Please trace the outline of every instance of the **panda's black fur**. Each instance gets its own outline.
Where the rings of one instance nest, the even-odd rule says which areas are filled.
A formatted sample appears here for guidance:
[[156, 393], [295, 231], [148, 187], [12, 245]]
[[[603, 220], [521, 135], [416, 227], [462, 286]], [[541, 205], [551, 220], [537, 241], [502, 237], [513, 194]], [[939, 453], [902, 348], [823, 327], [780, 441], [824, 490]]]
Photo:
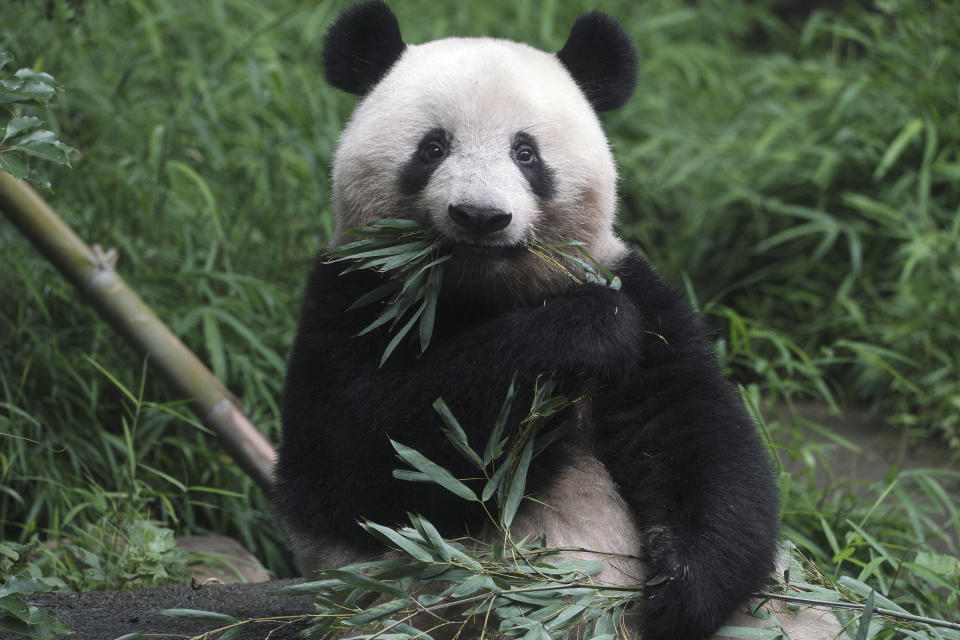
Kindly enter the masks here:
[[[485, 443], [515, 371], [522, 394], [514, 406], [527, 407], [533, 382], [540, 374], [553, 374], [567, 393], [588, 393], [589, 421], [569, 436], [569, 441], [537, 459], [528, 488], [534, 495], [548, 488], [571, 451], [586, 451], [605, 466], [626, 504], [642, 541], [649, 580], [642, 606], [644, 640], [703, 638], [713, 633], [731, 611], [766, 583], [777, 548], [777, 498], [769, 458], [737, 396], [722, 378], [708, 339], [684, 297], [663, 282], [643, 259], [628, 251], [606, 266], [623, 282], [620, 290], [589, 284], [537, 289], [532, 296], [496, 296], [496, 286], [474, 289], [462, 280], [445, 287], [438, 309], [433, 340], [424, 354], [413, 344], [401, 344], [381, 369], [378, 364], [389, 336], [385, 331], [356, 336], [381, 310], [370, 307], [347, 311], [356, 298], [380, 284], [380, 275], [362, 270], [340, 276], [343, 267], [320, 256], [312, 269], [304, 296], [299, 327], [289, 362], [283, 400], [284, 437], [277, 466], [275, 508], [289, 530], [360, 556], [374, 556], [383, 549], [356, 526], [362, 518], [389, 525], [404, 522], [408, 511], [425, 514], [447, 537], [479, 532], [484, 521], [475, 506], [431, 485], [395, 481], [390, 472], [398, 465], [387, 437], [412, 447], [463, 477], [473, 472], [441, 435], [441, 422], [431, 405], [441, 395], [459, 418], [472, 444]], [[324, 57], [329, 81], [342, 89], [366, 96], [405, 50], [393, 14], [380, 2], [367, 2], [347, 9], [329, 33]], [[596, 110], [616, 108], [632, 94], [636, 73], [636, 56], [629, 38], [611, 18], [595, 13], [580, 19], [559, 57]], [[510, 247], [458, 248], [460, 262], [510, 258]], [[409, 183], [427, 185], [430, 174], [407, 179]]]

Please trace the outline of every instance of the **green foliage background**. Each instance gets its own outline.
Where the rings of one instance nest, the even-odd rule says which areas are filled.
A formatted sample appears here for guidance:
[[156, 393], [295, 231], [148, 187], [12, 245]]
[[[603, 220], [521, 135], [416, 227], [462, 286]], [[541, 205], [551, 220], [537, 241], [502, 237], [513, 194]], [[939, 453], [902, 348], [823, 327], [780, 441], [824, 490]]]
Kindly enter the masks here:
[[[815, 397], [833, 405], [870, 407], [917, 435], [960, 446], [960, 9], [951, 1], [878, 0], [807, 12], [802, 2], [726, 0], [609, 0], [599, 7], [620, 18], [642, 51], [642, 77], [636, 97], [604, 120], [622, 170], [621, 234], [639, 245], [666, 277], [687, 288], [718, 332], [720, 356], [751, 399], [784, 403]], [[75, 152], [72, 169], [51, 167], [48, 199], [82, 238], [120, 251], [118, 268], [131, 285], [240, 398], [254, 421], [275, 441], [279, 436], [277, 400], [308, 264], [330, 235], [329, 170], [332, 152], [354, 100], [323, 85], [319, 61], [322, 33], [343, 2], [103, 0], [96, 2], [6, 0], [0, 8], [0, 45], [22, 65], [53, 74], [66, 90], [41, 116]], [[214, 531], [234, 535], [281, 575], [291, 571], [266, 500], [161, 383], [10, 225], [0, 222], [0, 435], [0, 493], [0, 527], [6, 540], [70, 536], [107, 555], [124, 522], [152, 519], [184, 533]], [[903, 601], [934, 612], [957, 600], [959, 569], [939, 556], [923, 564], [912, 553], [930, 538], [955, 556], [960, 517], [949, 488], [953, 472], [897, 477], [854, 498], [842, 485], [816, 483], [816, 449], [784, 421], [770, 423], [781, 456], [808, 470], [783, 480], [785, 532], [823, 566], [894, 587], [902, 559], [927, 567]], [[597, 3], [513, 0], [481, 3], [393, 2], [406, 40], [414, 43], [448, 35], [497, 35], [557, 50], [574, 19]], [[48, 553], [46, 570], [83, 584], [74, 555]]]

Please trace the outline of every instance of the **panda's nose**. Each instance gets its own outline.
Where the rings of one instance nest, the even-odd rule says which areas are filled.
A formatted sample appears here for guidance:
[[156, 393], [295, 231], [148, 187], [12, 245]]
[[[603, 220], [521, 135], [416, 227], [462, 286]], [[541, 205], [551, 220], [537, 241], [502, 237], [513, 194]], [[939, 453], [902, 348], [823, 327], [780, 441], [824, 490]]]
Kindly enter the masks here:
[[513, 215], [496, 208], [483, 208], [466, 205], [455, 205], [451, 204], [448, 208], [449, 215], [457, 225], [474, 235], [483, 235], [502, 230], [510, 224]]

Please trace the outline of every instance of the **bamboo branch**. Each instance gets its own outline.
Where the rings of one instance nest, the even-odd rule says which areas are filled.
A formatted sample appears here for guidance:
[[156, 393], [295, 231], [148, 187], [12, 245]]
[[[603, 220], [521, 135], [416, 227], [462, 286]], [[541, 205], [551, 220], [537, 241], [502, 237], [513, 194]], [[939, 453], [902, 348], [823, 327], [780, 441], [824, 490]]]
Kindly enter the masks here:
[[113, 267], [116, 254], [87, 246], [36, 192], [23, 182], [0, 170], [0, 209], [35, 246], [84, 296], [97, 311], [139, 352], [147, 356], [150, 362], [180, 395], [190, 399], [190, 406], [204, 424], [216, 433], [227, 452], [263, 489], [269, 490], [273, 484], [274, 448], [243, 413], [238, 401], [205, 366], [164, 324], [123, 280]]
[[[765, 599], [773, 599], [796, 604], [837, 609], [847, 609], [861, 611], [865, 610], [865, 605], [848, 601], [836, 601], [808, 598], [796, 596], [775, 594], [767, 592], [761, 592], [753, 595], [758, 598]], [[960, 630], [960, 623], [937, 619], [884, 608], [874, 607], [873, 614], [914, 622], [957, 630]]]

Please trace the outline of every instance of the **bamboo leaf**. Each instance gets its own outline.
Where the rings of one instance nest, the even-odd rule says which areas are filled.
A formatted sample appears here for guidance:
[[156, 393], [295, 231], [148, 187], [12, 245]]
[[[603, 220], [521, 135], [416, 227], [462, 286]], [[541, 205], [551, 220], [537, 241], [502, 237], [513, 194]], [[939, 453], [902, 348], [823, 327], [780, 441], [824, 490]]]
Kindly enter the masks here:
[[534, 443], [531, 438], [527, 443], [516, 466], [512, 471], [509, 488], [503, 508], [501, 516], [501, 523], [505, 529], [509, 527], [512, 522], [524, 494], [527, 474], [532, 456]]
[[235, 623], [239, 620], [232, 616], [225, 614], [216, 612], [201, 610], [181, 608], [163, 609], [158, 613], [171, 617], [182, 619], [211, 621], [221, 623]]
[[434, 562], [437, 558], [423, 547], [410, 539], [403, 536], [395, 530], [369, 521], [360, 524], [363, 528], [386, 543], [395, 545], [412, 557], [423, 562]]
[[874, 592], [872, 589], [870, 593], [867, 597], [855, 638], [855, 640], [866, 640], [868, 636], [868, 632], [874, 609]]
[[437, 305], [439, 296], [443, 273], [442, 267], [438, 264], [431, 271], [427, 284], [426, 290], [424, 294], [426, 298], [426, 308], [420, 324], [420, 334], [421, 352], [425, 352], [431, 340], [433, 332]]
[[297, 596], [323, 594], [332, 594], [336, 592], [336, 587], [342, 583], [338, 580], [325, 579], [325, 580], [314, 581], [286, 586], [273, 591], [267, 592], [272, 595]]
[[476, 559], [469, 556], [445, 540], [433, 525], [423, 517], [415, 516], [410, 517], [412, 523], [430, 543], [446, 562], [454, 560], [475, 570], [481, 570], [482, 566]]
[[418, 253], [425, 248], [429, 248], [433, 244], [422, 240], [419, 240], [401, 244], [391, 243], [381, 247], [357, 253], [352, 253], [343, 259], [357, 260], [364, 258], [395, 256]]
[[514, 373], [509, 386], [508, 391], [493, 429], [489, 437], [484, 451], [483, 460], [484, 466], [488, 465], [494, 460], [502, 456], [504, 443], [501, 439], [506, 426], [507, 420], [514, 401], [516, 397], [516, 384], [517, 372]]
[[447, 428], [442, 431], [449, 442], [479, 469], [482, 470], [486, 467], [479, 456], [469, 445], [467, 437], [462, 427], [452, 412], [441, 397], [436, 399], [433, 404], [433, 408], [440, 416]]
[[435, 482], [449, 491], [464, 499], [472, 501], [478, 501], [477, 497], [472, 490], [454, 477], [450, 472], [428, 459], [417, 451], [392, 440], [391, 444], [401, 458], [413, 467], [428, 476]]
[[779, 630], [769, 629], [760, 629], [747, 627], [733, 626], [724, 626], [716, 631], [716, 636], [736, 638], [740, 638], [748, 640], [779, 640], [783, 638], [783, 634]]
[[403, 598], [382, 603], [344, 620], [344, 624], [352, 626], [361, 626], [379, 620], [413, 605], [413, 601], [407, 598]]
[[419, 308], [408, 320], [404, 325], [394, 336], [390, 341], [382, 354], [379, 366], [382, 367], [385, 362], [403, 339], [410, 331], [413, 325], [421, 316], [425, 310], [426, 304], [422, 304]]
[[347, 308], [348, 311], [360, 308], [381, 300], [393, 294], [400, 288], [401, 284], [398, 280], [391, 279], [360, 297]]
[[401, 599], [408, 597], [405, 591], [394, 585], [383, 582], [369, 576], [342, 570], [327, 570], [326, 573], [332, 577], [338, 579], [346, 584]]
[[433, 482], [433, 480], [428, 476], [420, 472], [402, 469], [394, 469], [392, 472], [393, 477], [403, 481], [418, 482]]
[[376, 319], [359, 332], [357, 335], [362, 336], [385, 324], [391, 320], [399, 316], [402, 309], [397, 304], [392, 304]]
[[489, 478], [482, 491], [481, 500], [485, 502], [490, 499], [500, 486], [503, 479], [513, 460], [513, 452], [511, 451], [501, 463], [496, 472]]

